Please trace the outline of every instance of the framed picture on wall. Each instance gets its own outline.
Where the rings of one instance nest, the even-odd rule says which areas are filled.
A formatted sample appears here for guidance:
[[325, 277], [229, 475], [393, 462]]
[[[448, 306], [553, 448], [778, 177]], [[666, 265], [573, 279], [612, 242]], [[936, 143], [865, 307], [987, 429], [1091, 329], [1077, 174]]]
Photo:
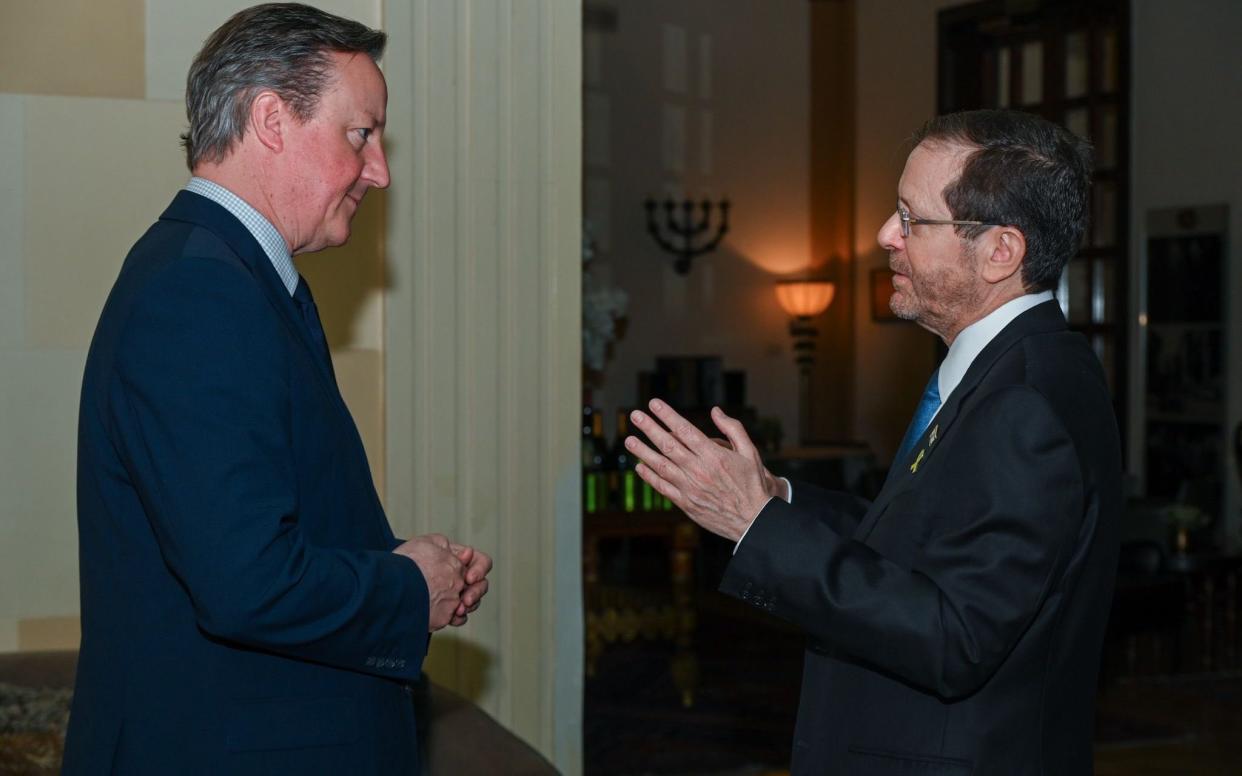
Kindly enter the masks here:
[[885, 268], [871, 269], [870, 280], [870, 303], [872, 320], [876, 322], [896, 322], [902, 320], [891, 311], [889, 300], [894, 292], [893, 279], [895, 273], [891, 269]]

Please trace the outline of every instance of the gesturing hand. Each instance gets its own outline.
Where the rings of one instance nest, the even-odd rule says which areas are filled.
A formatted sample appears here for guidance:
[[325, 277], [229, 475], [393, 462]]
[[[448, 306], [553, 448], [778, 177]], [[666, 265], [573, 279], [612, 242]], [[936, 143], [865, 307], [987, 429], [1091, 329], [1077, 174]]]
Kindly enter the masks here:
[[659, 399], [650, 401], [650, 409], [660, 422], [640, 410], [630, 415], [636, 427], [649, 438], [655, 449], [634, 436], [626, 437], [625, 447], [641, 461], [636, 468], [638, 475], [672, 501], [694, 521], [711, 532], [734, 541], [740, 539], [755, 516], [771, 497], [779, 495], [777, 480], [764, 467], [758, 452], [740, 423], [716, 407], [711, 412], [712, 420], [729, 441], [729, 447], [711, 440]]
[[489, 586], [486, 576], [492, 568], [492, 559], [485, 553], [472, 547], [451, 543], [451, 548], [464, 567], [464, 579], [466, 586], [461, 595], [460, 603], [455, 611], [450, 624], [457, 627], [466, 623], [469, 614], [477, 609], [483, 596], [487, 593]]
[[453, 621], [461, 601], [462, 592], [466, 585], [462, 560], [455, 554], [447, 537], [436, 533], [412, 538], [395, 548], [393, 552], [409, 558], [417, 564], [425, 580], [429, 596], [429, 632], [439, 630]]

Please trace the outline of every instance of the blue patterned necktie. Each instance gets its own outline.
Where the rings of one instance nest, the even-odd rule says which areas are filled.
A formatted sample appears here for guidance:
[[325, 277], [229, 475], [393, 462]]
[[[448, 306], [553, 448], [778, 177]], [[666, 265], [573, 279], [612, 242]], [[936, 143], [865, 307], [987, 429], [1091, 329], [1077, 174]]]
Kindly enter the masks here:
[[916, 443], [921, 437], [935, 415], [940, 406], [940, 397], [938, 383], [938, 367], [931, 376], [926, 387], [896, 454], [894, 462], [904, 460], [912, 451]]
[[293, 298], [300, 310], [311, 340], [318, 349], [318, 354], [326, 364], [329, 372], [335, 378], [328, 345], [316, 306], [307, 283], [304, 278], [300, 276], [294, 292]]

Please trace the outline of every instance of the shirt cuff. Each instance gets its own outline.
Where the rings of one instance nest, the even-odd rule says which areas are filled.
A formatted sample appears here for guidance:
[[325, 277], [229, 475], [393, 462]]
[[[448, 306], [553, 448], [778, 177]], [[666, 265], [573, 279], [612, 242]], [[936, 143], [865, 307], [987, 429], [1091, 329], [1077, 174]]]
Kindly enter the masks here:
[[[734, 555], [749, 531], [755, 520], [771, 500], [770, 497], [761, 507], [759, 511], [753, 516], [748, 524], [746, 529], [735, 545], [733, 552]], [[784, 483], [784, 493], [780, 497], [788, 503], [792, 504], [792, 483], [786, 478], [781, 476], [780, 480]]]

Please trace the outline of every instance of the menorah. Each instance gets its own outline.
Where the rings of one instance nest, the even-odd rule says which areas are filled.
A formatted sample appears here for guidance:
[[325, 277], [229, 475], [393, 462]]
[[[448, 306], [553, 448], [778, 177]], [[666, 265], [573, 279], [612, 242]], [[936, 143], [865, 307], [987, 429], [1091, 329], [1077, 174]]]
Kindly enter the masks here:
[[[714, 204], [706, 198], [697, 204], [700, 214], [697, 221], [694, 217], [695, 203], [688, 198], [678, 203], [669, 197], [662, 202], [664, 224], [660, 224], [656, 213], [660, 204], [649, 197], [644, 204], [646, 210], [648, 232], [662, 249], [675, 255], [674, 269], [679, 274], [687, 274], [694, 257], [713, 251], [728, 231], [728, 218], [730, 203], [726, 198]], [[720, 211], [720, 221], [711, 237], [706, 239], [712, 219], [712, 212], [718, 206]]]

